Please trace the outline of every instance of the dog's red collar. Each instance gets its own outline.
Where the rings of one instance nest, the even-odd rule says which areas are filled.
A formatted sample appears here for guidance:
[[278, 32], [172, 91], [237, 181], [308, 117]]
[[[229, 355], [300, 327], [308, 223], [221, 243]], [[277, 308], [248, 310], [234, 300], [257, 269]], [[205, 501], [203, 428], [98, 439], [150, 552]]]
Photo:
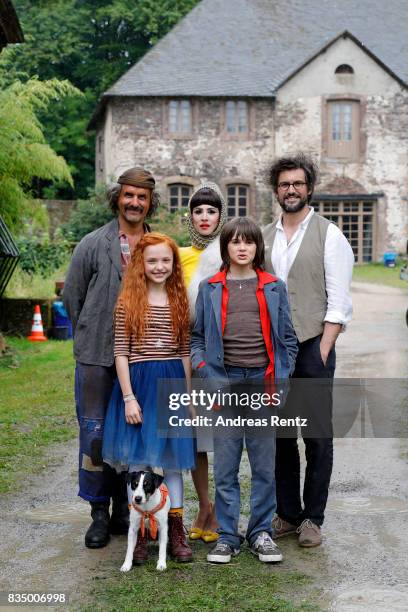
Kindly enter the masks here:
[[148, 520], [149, 524], [149, 531], [152, 539], [156, 539], [158, 527], [156, 518], [154, 514], [163, 508], [166, 502], [169, 493], [165, 484], [160, 484], [159, 490], [161, 493], [161, 500], [152, 510], [148, 511], [144, 511], [141, 507], [134, 503], [129, 505], [129, 509], [133, 508], [143, 516], [141, 518], [140, 529], [142, 537], [144, 537], [145, 531], [145, 521]]

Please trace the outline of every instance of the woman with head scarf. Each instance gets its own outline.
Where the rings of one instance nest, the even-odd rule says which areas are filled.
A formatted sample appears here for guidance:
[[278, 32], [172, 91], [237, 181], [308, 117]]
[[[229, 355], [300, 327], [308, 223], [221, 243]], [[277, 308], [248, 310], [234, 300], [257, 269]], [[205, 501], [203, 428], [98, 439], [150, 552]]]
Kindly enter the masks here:
[[[226, 203], [218, 186], [211, 182], [204, 182], [196, 188], [189, 201], [187, 223], [191, 240], [191, 246], [180, 248], [180, 256], [189, 297], [190, 311], [190, 322], [194, 322], [195, 305], [199, 285], [202, 280], [219, 271], [222, 262], [220, 253], [219, 236], [222, 228], [227, 220], [227, 210]], [[208, 487], [208, 461], [207, 452], [213, 452], [213, 444], [212, 435], [200, 429], [197, 432], [197, 455], [196, 468], [192, 473], [193, 480], [199, 500], [199, 510], [189, 534], [191, 540], [201, 539], [206, 542], [213, 542], [219, 537], [215, 530], [217, 526], [213, 505], [209, 498]]]

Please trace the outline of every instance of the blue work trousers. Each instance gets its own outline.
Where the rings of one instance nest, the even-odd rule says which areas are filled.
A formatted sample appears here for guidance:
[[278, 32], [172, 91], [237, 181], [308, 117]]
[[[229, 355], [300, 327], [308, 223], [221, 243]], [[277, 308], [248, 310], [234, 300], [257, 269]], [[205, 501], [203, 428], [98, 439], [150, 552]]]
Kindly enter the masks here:
[[[276, 441], [273, 428], [269, 436], [260, 438], [255, 436], [246, 435], [245, 428], [234, 428], [230, 433], [226, 430], [224, 435], [214, 435], [214, 467], [216, 515], [219, 525], [220, 541], [228, 544], [234, 548], [239, 548], [243, 538], [239, 535], [238, 530], [240, 511], [240, 494], [239, 471], [240, 463], [245, 440], [251, 471], [250, 517], [246, 534], [246, 538], [251, 545], [262, 530], [272, 536], [271, 522], [276, 509], [275, 463]], [[231, 390], [235, 391], [235, 382], [239, 380], [241, 391], [246, 380], [263, 379], [265, 375], [265, 367], [257, 368], [245, 368], [233, 366], [226, 366], [228, 376], [232, 383]]]
[[118, 486], [116, 472], [102, 460], [102, 443], [105, 417], [116, 376], [115, 366], [109, 367], [83, 364], [77, 361], [75, 375], [75, 394], [76, 410], [79, 427], [79, 490], [78, 495], [89, 502], [103, 502], [110, 501], [111, 496], [115, 495]]

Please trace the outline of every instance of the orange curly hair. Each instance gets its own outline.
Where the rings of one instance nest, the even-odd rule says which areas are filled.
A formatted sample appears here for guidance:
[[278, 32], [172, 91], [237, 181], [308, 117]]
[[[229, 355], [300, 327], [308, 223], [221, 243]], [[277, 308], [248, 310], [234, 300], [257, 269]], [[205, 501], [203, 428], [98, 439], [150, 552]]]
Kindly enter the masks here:
[[171, 275], [166, 281], [166, 288], [171, 314], [173, 333], [176, 342], [179, 346], [185, 341], [189, 331], [189, 305], [177, 244], [166, 235], [154, 232], [145, 234], [136, 246], [124, 277], [122, 288], [115, 307], [115, 316], [119, 307], [123, 307], [125, 311], [125, 328], [128, 335], [134, 334], [139, 344], [143, 339], [149, 321], [148, 294], [145, 274], [143, 254], [147, 247], [163, 243], [171, 248], [173, 255], [173, 270]]

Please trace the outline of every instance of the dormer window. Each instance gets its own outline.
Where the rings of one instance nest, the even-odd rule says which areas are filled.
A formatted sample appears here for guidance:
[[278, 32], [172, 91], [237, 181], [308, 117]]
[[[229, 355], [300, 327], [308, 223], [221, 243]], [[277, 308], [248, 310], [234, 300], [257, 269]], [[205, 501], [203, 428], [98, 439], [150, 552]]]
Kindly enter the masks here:
[[335, 74], [342, 74], [340, 75], [349, 74], [354, 74], [354, 70], [351, 65], [347, 64], [340, 64], [335, 70]]

